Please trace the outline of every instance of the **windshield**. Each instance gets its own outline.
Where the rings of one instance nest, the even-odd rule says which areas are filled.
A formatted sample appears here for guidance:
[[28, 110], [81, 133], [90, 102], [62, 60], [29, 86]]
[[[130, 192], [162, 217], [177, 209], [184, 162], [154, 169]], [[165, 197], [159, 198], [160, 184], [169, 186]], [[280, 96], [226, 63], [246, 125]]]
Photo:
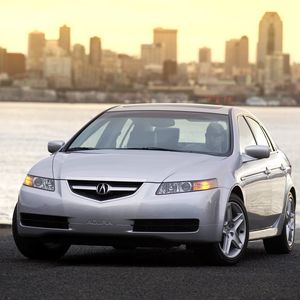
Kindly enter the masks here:
[[106, 112], [94, 121], [88, 126], [71, 142], [66, 151], [105, 149], [159, 150], [165, 151], [192, 152], [219, 155], [227, 155], [230, 148], [230, 139], [229, 120], [228, 115], [211, 113], [160, 111], [128, 111], [124, 112]]

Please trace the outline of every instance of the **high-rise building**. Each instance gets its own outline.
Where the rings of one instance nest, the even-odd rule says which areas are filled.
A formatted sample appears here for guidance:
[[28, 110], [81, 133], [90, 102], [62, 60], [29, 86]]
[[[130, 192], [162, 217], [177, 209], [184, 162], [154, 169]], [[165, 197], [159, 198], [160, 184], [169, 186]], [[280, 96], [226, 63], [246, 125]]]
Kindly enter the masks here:
[[161, 66], [162, 68], [165, 58], [165, 48], [164, 44], [157, 43], [159, 44], [142, 44], [141, 47], [141, 57], [142, 63], [146, 66], [152, 65]]
[[155, 28], [153, 32], [153, 44], [160, 44], [164, 45], [165, 49], [165, 55], [164, 60], [172, 61], [177, 63], [177, 30], [173, 29], [172, 29]]
[[91, 65], [98, 67], [100, 67], [101, 61], [102, 52], [101, 47], [101, 39], [98, 37], [95, 36], [90, 38], [90, 46], [89, 61]]
[[27, 65], [27, 69], [34, 72], [41, 73], [43, 70], [43, 59], [45, 43], [45, 37], [44, 33], [36, 31], [29, 33], [28, 40], [28, 52]]
[[26, 70], [26, 62], [25, 55], [20, 53], [7, 53], [6, 56], [6, 61], [5, 65], [6, 73], [11, 76], [20, 75], [24, 74]]
[[70, 31], [70, 27], [69, 27], [65, 25], [59, 28], [59, 41], [58, 43], [60, 47], [64, 50], [66, 55], [70, 55], [71, 39]]
[[122, 72], [130, 79], [134, 79], [138, 78], [141, 74], [142, 70], [142, 65], [141, 60], [135, 57], [130, 56], [125, 54], [119, 54], [118, 57], [120, 61], [121, 67]]
[[86, 56], [85, 51], [85, 47], [83, 45], [79, 44], [75, 44], [73, 47], [72, 55], [72, 59], [75, 61], [85, 61]]
[[266, 12], [262, 18], [259, 24], [259, 37], [257, 47], [257, 64], [259, 68], [263, 68], [265, 64], [266, 58], [267, 55], [271, 55], [282, 52], [283, 30], [283, 25], [280, 17], [277, 12]]
[[111, 75], [120, 74], [121, 72], [121, 62], [117, 53], [110, 50], [103, 50], [102, 53], [102, 67], [104, 75]]
[[211, 63], [211, 49], [206, 47], [202, 47], [204, 48], [200, 48], [199, 51], [198, 59], [199, 63]]
[[5, 48], [1, 48], [0, 46], [0, 74], [5, 72], [5, 66], [6, 56], [7, 52]]
[[198, 69], [199, 81], [202, 81], [203, 79], [207, 80], [210, 77], [211, 73], [212, 66], [211, 61], [211, 49], [206, 47], [202, 47], [204, 48], [200, 48], [198, 54]]
[[239, 39], [232, 39], [228, 41], [226, 41], [225, 58], [225, 75], [228, 76], [237, 76], [246, 74], [248, 71], [249, 66], [248, 55], [249, 57], [248, 50], [248, 39], [245, 35]]

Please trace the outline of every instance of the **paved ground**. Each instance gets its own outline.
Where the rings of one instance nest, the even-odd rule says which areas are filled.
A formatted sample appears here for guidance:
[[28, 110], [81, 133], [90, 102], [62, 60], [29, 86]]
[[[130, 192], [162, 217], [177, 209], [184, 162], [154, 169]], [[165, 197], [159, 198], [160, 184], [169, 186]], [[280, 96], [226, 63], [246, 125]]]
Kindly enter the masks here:
[[300, 244], [296, 244], [294, 251], [289, 255], [266, 255], [261, 242], [251, 243], [244, 259], [239, 265], [232, 267], [215, 267], [206, 265], [190, 252], [180, 248], [165, 250], [139, 249], [135, 251], [116, 251], [109, 247], [86, 247], [73, 246], [65, 257], [57, 262], [39, 262], [26, 260], [19, 254], [14, 245], [9, 229], [0, 229], [0, 299], [125, 299], [271, 299], [300, 299]]

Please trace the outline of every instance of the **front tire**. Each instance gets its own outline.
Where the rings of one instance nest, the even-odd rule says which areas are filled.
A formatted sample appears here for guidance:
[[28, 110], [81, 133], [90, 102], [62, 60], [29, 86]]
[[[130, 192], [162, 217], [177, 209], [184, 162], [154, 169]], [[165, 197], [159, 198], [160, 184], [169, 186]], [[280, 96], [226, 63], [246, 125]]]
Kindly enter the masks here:
[[233, 265], [239, 262], [243, 256], [247, 247], [249, 236], [249, 230], [247, 214], [246, 210], [242, 201], [236, 194], [232, 194], [227, 204], [221, 242], [204, 245], [200, 248], [200, 253], [209, 259], [211, 263], [219, 265]]
[[292, 194], [293, 193], [289, 193], [287, 202], [285, 215], [285, 219], [281, 234], [272, 238], [268, 238], [263, 240], [265, 249], [268, 254], [286, 254], [290, 253], [292, 249], [294, 244], [295, 232], [295, 200]]
[[58, 259], [64, 255], [68, 250], [71, 246], [68, 244], [50, 243], [42, 242], [40, 239], [20, 236], [18, 232], [17, 215], [17, 207], [16, 205], [13, 216], [12, 229], [13, 237], [16, 245], [21, 254], [30, 259], [47, 260], [54, 260]]

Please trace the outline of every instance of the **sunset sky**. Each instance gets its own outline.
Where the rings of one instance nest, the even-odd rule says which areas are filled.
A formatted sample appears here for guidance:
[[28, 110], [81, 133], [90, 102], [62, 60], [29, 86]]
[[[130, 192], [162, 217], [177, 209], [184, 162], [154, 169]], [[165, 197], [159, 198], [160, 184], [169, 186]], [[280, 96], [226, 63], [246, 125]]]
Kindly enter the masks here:
[[255, 61], [258, 32], [258, 23], [265, 11], [277, 11], [281, 17], [284, 25], [284, 52], [291, 53], [291, 61], [300, 62], [300, 0], [294, 0], [74, 0], [0, 0], [0, 46], [11, 52], [20, 52], [27, 53], [27, 36], [30, 31], [37, 30], [45, 32], [47, 39], [56, 39], [58, 35], [58, 27], [65, 24], [71, 27], [71, 44], [78, 43], [88, 46], [89, 37], [96, 35], [101, 37], [103, 48], [133, 55], [140, 55], [140, 43], [152, 43], [152, 31], [154, 27], [173, 28], [178, 29], [178, 58], [180, 62], [197, 60], [198, 47], [206, 46], [212, 48], [212, 56], [214, 61], [224, 61], [225, 41], [232, 38], [238, 38], [243, 35], [248, 35], [250, 43], [250, 61]]

